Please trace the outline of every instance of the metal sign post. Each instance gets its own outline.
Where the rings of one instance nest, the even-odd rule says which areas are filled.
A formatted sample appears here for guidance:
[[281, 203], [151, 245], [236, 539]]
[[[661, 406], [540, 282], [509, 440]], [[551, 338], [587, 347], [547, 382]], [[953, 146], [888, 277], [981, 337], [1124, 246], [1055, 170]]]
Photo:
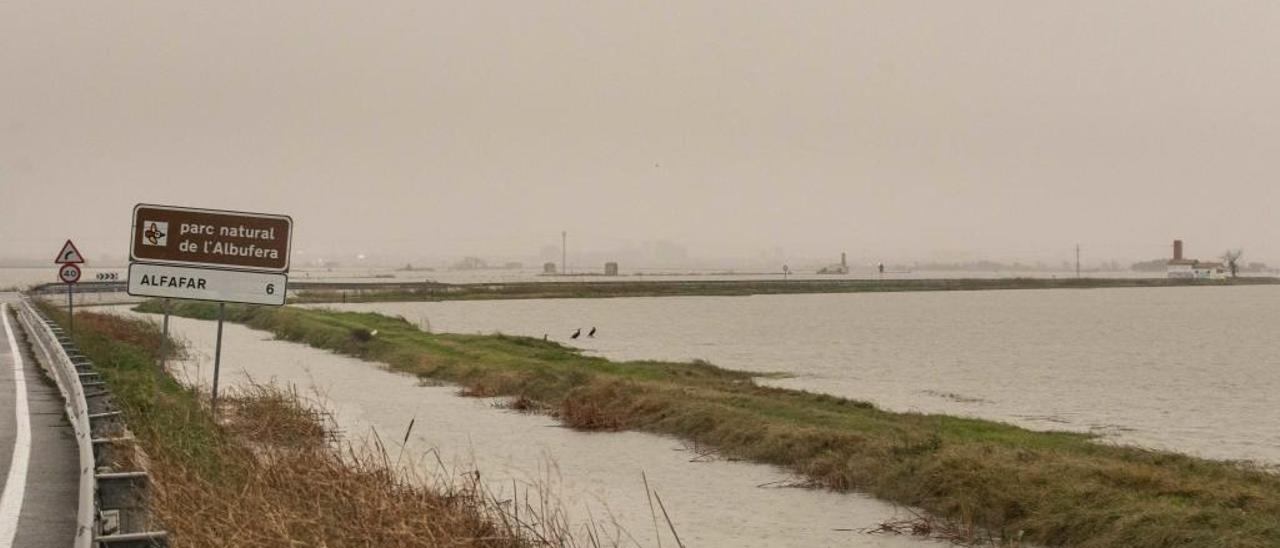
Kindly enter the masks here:
[[166, 366], [168, 347], [168, 341], [170, 309], [170, 301], [167, 297], [163, 302], [163, 318], [162, 337], [160, 342], [159, 355], [159, 368], [163, 371]]
[[133, 211], [128, 282], [128, 295], [165, 298], [164, 337], [161, 348], [161, 367], [167, 358], [167, 342], [170, 298], [218, 302], [218, 320], [211, 402], [213, 414], [216, 418], [225, 304], [229, 302], [276, 306], [285, 304], [291, 248], [292, 219], [284, 215], [255, 213], [145, 204], [138, 204]]
[[58, 279], [67, 285], [68, 305], [68, 332], [74, 336], [73, 286], [80, 280], [81, 272], [79, 265], [85, 262], [82, 255], [69, 238], [64, 244], [56, 257], [54, 263], [60, 265], [58, 272]]
[[75, 264], [63, 264], [59, 270], [59, 279], [66, 284], [67, 288], [68, 302], [68, 329], [74, 335], [73, 296], [73, 287], [78, 281], [81, 275], [79, 267]]
[[220, 370], [220, 361], [222, 341], [223, 326], [225, 314], [225, 303], [219, 303], [216, 343], [215, 346], [215, 358], [211, 402], [211, 409], [216, 423], [217, 412], [218, 384]]

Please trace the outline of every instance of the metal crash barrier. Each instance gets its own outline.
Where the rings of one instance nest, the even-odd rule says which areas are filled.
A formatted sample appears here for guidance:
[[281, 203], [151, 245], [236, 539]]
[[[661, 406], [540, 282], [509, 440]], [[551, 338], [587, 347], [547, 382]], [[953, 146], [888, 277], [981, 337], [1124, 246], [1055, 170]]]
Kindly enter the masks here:
[[135, 447], [110, 394], [90, 360], [80, 352], [69, 335], [41, 313], [28, 297], [24, 296], [17, 310], [19, 319], [40, 362], [56, 383], [65, 403], [66, 416], [72, 424], [79, 451], [79, 494], [75, 548], [135, 548], [168, 546], [166, 532], [152, 530], [147, 506], [150, 484], [148, 473], [144, 470], [145, 456]]

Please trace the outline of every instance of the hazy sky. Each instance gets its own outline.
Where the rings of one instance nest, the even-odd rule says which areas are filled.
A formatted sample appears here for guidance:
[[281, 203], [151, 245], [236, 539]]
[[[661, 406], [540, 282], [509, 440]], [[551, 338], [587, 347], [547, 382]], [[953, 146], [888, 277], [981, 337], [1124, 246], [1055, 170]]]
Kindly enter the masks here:
[[1280, 2], [776, 1], [580, 2], [508, 1], [35, 2], [0, 1], [0, 254], [51, 254], [70, 236], [90, 255], [126, 253], [131, 205], [144, 202], [288, 213], [296, 218], [295, 250], [305, 253], [402, 251], [418, 255], [535, 253], [568, 228], [576, 245], [602, 250], [659, 238], [681, 242], [696, 256], [753, 256], [773, 247], [812, 257], [847, 251], [857, 259], [986, 258], [1061, 261], [1078, 241], [1094, 259], [1165, 256], [1173, 237], [1186, 239], [1189, 256], [1206, 257], [1243, 246], [1247, 259], [1280, 262]]

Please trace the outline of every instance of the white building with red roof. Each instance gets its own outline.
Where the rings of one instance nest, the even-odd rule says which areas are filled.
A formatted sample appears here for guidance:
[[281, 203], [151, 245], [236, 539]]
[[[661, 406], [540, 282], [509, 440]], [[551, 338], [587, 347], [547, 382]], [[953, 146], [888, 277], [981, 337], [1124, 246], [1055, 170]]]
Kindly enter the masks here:
[[1227, 268], [1223, 263], [1216, 261], [1205, 261], [1183, 258], [1183, 242], [1179, 240], [1174, 240], [1173, 258], [1167, 262], [1167, 278], [1190, 279], [1225, 279], [1227, 275]]

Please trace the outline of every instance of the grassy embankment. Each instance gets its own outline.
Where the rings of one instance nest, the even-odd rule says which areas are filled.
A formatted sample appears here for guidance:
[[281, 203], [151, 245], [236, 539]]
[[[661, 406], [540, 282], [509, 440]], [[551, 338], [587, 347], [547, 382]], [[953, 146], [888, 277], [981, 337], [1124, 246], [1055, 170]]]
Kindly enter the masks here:
[[[731, 457], [786, 466], [818, 486], [867, 492], [883, 499], [917, 507], [1012, 538], [1054, 546], [1199, 547], [1280, 547], [1280, 477], [1244, 466], [1160, 452], [1101, 444], [1079, 434], [1034, 432], [1001, 423], [936, 415], [885, 412], [863, 402], [755, 385], [748, 374], [722, 369], [706, 363], [614, 362], [585, 355], [556, 343], [521, 337], [424, 333], [404, 320], [375, 314], [300, 309], [230, 306], [227, 318], [275, 333], [277, 337], [379, 362], [408, 373], [460, 383], [469, 394], [512, 397], [520, 408], [542, 409], [573, 427], [584, 429], [633, 429], [677, 436]], [[174, 307], [174, 314], [212, 319], [215, 306], [188, 302]], [[141, 308], [156, 312], [154, 301]]]
[[638, 297], [647, 296], [736, 296], [768, 294], [994, 290], [1001, 289], [1066, 289], [1209, 286], [1279, 284], [1280, 278], [1247, 277], [1213, 281], [1152, 278], [1062, 278], [860, 280], [838, 279], [716, 281], [632, 281], [542, 282], [453, 284], [420, 283], [352, 284], [299, 283], [292, 285], [291, 302], [305, 303], [509, 299]]
[[[426, 486], [403, 481], [378, 453], [364, 453], [336, 444], [325, 416], [287, 390], [261, 385], [224, 399], [222, 421], [215, 423], [208, 411], [208, 402], [156, 367], [160, 335], [153, 323], [94, 313], [76, 313], [75, 339], [110, 387], [140, 447], [147, 453], [153, 482], [151, 509], [161, 528], [169, 530], [172, 545], [188, 547], [256, 546], [452, 546], [510, 548], [537, 544], [526, 539], [562, 531], [530, 530], [500, 511], [476, 484]], [[65, 313], [51, 306], [45, 312], [65, 324]]]

